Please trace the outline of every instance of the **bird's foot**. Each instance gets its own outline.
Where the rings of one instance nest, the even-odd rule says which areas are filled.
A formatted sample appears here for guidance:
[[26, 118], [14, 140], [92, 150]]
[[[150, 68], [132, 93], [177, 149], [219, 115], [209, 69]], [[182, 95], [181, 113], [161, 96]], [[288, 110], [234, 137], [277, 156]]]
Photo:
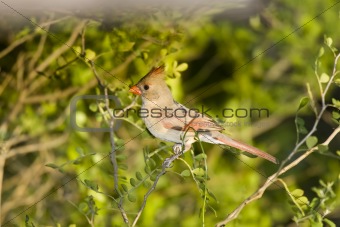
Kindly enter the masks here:
[[182, 144], [178, 143], [176, 143], [175, 145], [174, 143], [173, 150], [174, 154], [180, 156], [185, 152], [183, 152], [184, 150], [184, 146]]
[[174, 160], [175, 160], [181, 155], [179, 154], [174, 154], [176, 155], [172, 155], [171, 157], [165, 159], [163, 163], [163, 167], [167, 168], [171, 168], [170, 167]]
[[182, 144], [176, 144], [173, 146], [173, 150], [175, 154], [170, 157], [165, 159], [163, 163], [163, 166], [166, 168], [170, 168], [171, 165], [173, 161], [180, 157], [183, 153]]

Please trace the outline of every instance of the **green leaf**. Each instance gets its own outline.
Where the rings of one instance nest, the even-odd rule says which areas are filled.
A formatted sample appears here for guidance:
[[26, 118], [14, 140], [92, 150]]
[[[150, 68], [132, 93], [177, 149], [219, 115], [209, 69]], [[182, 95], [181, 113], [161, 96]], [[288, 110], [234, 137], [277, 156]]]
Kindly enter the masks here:
[[163, 57], [167, 55], [167, 49], [163, 49], [165, 48], [161, 49], [160, 54], [162, 57]]
[[150, 180], [153, 181], [155, 181], [157, 177], [157, 174], [154, 174], [150, 176]]
[[74, 46], [73, 49], [74, 52], [79, 56], [81, 52], [81, 47], [79, 46]]
[[25, 227], [29, 227], [29, 216], [27, 215], [25, 215]]
[[82, 202], [78, 205], [78, 209], [81, 211], [86, 211], [87, 207], [88, 207], [86, 203], [84, 202]]
[[143, 179], [143, 178], [142, 174], [138, 171], [136, 173], [136, 178], [140, 181], [144, 180]]
[[259, 29], [261, 26], [261, 21], [260, 16], [257, 15], [255, 16], [250, 17], [249, 22], [252, 27], [252, 28], [257, 29]]
[[94, 182], [90, 180], [85, 179], [84, 181], [85, 185], [94, 191], [98, 192], [98, 188], [99, 189], [97, 184]]
[[306, 144], [309, 149], [316, 145], [318, 141], [317, 137], [313, 136], [312, 136], [308, 138], [307, 137]]
[[84, 150], [82, 147], [76, 147], [76, 149], [75, 149], [77, 153], [81, 156], [84, 156], [85, 155]]
[[339, 120], [340, 118], [340, 113], [337, 111], [333, 111], [332, 114], [333, 119], [335, 120]]
[[194, 157], [194, 159], [199, 160], [208, 158], [207, 157], [207, 155], [203, 153], [200, 154]]
[[304, 126], [305, 124], [305, 122], [302, 118], [298, 117], [296, 119], [296, 123], [299, 125]]
[[203, 177], [201, 176], [199, 176], [195, 175], [197, 176], [195, 176], [196, 180], [197, 180], [203, 183], [207, 180]]
[[334, 105], [338, 108], [340, 108], [340, 101], [334, 98], [332, 98], [332, 101], [333, 105]]
[[118, 166], [119, 169], [123, 170], [127, 170], [128, 168], [129, 167], [125, 164], [119, 163]]
[[205, 174], [205, 173], [204, 169], [201, 168], [197, 168], [192, 171], [196, 176], [204, 176]]
[[324, 52], [324, 48], [322, 46], [319, 51], [318, 56], [319, 57], [323, 56]]
[[298, 204], [303, 205], [308, 205], [309, 203], [308, 198], [304, 196], [297, 198], [296, 200]]
[[309, 103], [309, 98], [307, 97], [303, 97], [300, 101], [300, 103], [298, 109], [299, 111], [301, 109]]
[[334, 83], [338, 86], [340, 86], [340, 78], [336, 79], [335, 78]]
[[333, 42], [332, 38], [328, 37], [325, 37], [325, 44], [330, 47], [331, 47]]
[[55, 169], [58, 169], [60, 167], [58, 165], [51, 163], [47, 163], [49, 164], [45, 164], [45, 166]]
[[156, 170], [153, 175], [150, 176], [150, 180], [155, 181], [157, 177], [161, 172], [160, 170]]
[[144, 187], [149, 188], [151, 185], [152, 184], [148, 181], [144, 181], [143, 184]]
[[89, 109], [93, 112], [97, 112], [98, 110], [98, 105], [96, 103], [92, 103], [89, 105]]
[[304, 125], [305, 125], [305, 121], [301, 118], [300, 117], [296, 117], [296, 121], [295, 119], [297, 127], [297, 131], [302, 134], [307, 134], [308, 132]]
[[176, 67], [176, 70], [181, 72], [187, 70], [188, 66], [188, 64], [187, 63], [183, 63], [179, 65]]
[[216, 197], [213, 193], [208, 190], [207, 191], [211, 198], [212, 197], [217, 203], [218, 201]]
[[191, 175], [189, 170], [185, 170], [183, 171], [182, 171], [180, 175], [184, 177], [189, 177]]
[[125, 184], [121, 184], [122, 189], [126, 192], [128, 192], [128, 188]]
[[156, 167], [156, 162], [151, 158], [147, 160], [146, 163], [151, 169], [155, 167]]
[[150, 174], [151, 172], [151, 170], [149, 166], [145, 166], [144, 170], [146, 174]]
[[328, 225], [326, 226], [332, 227], [336, 227], [336, 224], [330, 220], [326, 218], [323, 219], [323, 221]]
[[328, 83], [330, 78], [326, 73], [322, 73], [319, 80], [320, 80], [320, 83]]
[[137, 183], [135, 179], [134, 178], [130, 178], [130, 183], [134, 188], [137, 184]]
[[119, 160], [121, 160], [122, 161], [127, 159], [127, 156], [123, 154], [119, 154], [121, 155], [116, 155], [116, 159]]
[[291, 195], [297, 198], [303, 196], [304, 192], [303, 190], [299, 189], [295, 189], [295, 190], [291, 192]]
[[316, 198], [313, 198], [310, 204], [310, 206], [312, 209], [316, 209], [320, 204], [320, 199], [315, 197]]
[[120, 44], [118, 50], [119, 48], [119, 51], [123, 52], [130, 51], [133, 47], [135, 44], [135, 42], [124, 42], [126, 43], [122, 43]]
[[86, 49], [85, 51], [85, 55], [87, 60], [92, 60], [96, 57], [96, 53], [92, 50], [90, 49]]
[[319, 144], [318, 147], [319, 152], [324, 153], [328, 151], [329, 150], [327, 145], [325, 145]]
[[81, 158], [78, 158], [72, 161], [73, 164], [76, 165], [80, 164], [83, 158], [84, 157], [79, 157]]
[[128, 194], [128, 200], [131, 202], [136, 202], [137, 199], [135, 195], [131, 194]]

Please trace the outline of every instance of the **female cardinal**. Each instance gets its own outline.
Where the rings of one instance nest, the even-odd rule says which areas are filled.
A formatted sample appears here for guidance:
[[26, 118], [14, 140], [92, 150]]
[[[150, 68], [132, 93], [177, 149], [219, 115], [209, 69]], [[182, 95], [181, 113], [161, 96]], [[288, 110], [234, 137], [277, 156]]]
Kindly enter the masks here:
[[201, 141], [209, 143], [225, 145], [233, 147], [263, 158], [277, 164], [278, 162], [276, 158], [256, 148], [241, 142], [234, 140], [220, 132], [225, 129], [207, 116], [199, 113], [182, 105], [174, 100], [171, 92], [164, 80], [165, 76], [164, 67], [160, 67], [154, 68], [135, 85], [131, 87], [129, 91], [137, 95], [140, 95], [142, 99], [142, 106], [140, 114], [141, 114], [147, 128], [157, 138], [175, 143], [174, 148], [175, 153], [184, 152], [190, 149], [193, 143], [197, 141], [197, 136]]

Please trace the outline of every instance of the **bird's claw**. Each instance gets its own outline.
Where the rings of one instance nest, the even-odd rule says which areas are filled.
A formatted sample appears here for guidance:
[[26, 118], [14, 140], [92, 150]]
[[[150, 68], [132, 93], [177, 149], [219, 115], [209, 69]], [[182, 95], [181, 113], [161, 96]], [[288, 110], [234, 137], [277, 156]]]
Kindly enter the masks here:
[[170, 166], [173, 161], [171, 158], [173, 157], [168, 157], [170, 158], [166, 158], [164, 161], [163, 166], [166, 168], [170, 168]]
[[169, 157], [164, 160], [163, 165], [165, 168], [170, 168], [171, 165], [174, 160], [178, 158], [178, 157], [182, 155], [182, 153], [178, 153], [178, 154], [173, 155], [170, 157]]
[[175, 144], [174, 143], [173, 149], [173, 153], [174, 151], [175, 155], [181, 156], [184, 152], [183, 153], [184, 148], [183, 150], [183, 145], [179, 143]]
[[183, 145], [179, 143], [173, 146], [173, 149], [174, 155], [173, 155], [170, 157], [165, 159], [163, 163], [163, 166], [166, 168], [170, 168], [171, 165], [173, 161], [182, 155], [183, 155], [184, 151], [183, 153], [184, 148], [183, 150]]

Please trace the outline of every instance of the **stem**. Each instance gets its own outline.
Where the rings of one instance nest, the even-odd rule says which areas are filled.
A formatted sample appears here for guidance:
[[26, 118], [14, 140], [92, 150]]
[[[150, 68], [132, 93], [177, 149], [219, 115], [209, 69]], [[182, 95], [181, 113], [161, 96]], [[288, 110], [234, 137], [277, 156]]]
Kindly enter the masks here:
[[[278, 180], [278, 177], [294, 167], [298, 164], [304, 159], [312, 153], [317, 150], [317, 147], [313, 147], [298, 158], [294, 161], [279, 171], [270, 176], [266, 181], [255, 193], [250, 196], [243, 202], [231, 213], [227, 216], [227, 218], [217, 224], [216, 226], [220, 227], [225, 226], [225, 224], [235, 219], [245, 206], [251, 202], [256, 200], [262, 197], [263, 194], [267, 188]], [[321, 144], [323, 145], [328, 145], [340, 131], [340, 125], [339, 127], [335, 129], [331, 135], [327, 138], [328, 139]]]
[[[328, 106], [325, 101], [325, 97], [330, 87], [330, 86], [338, 72], [336, 70], [338, 61], [340, 57], [340, 53], [335, 58], [332, 75], [326, 86], [324, 90], [320, 87], [321, 96], [322, 100], [322, 104], [321, 111], [316, 115], [316, 119], [312, 128], [308, 134], [298, 143], [297, 143], [295, 147], [288, 157], [284, 160], [277, 171], [269, 177], [261, 187], [245, 200], [231, 213], [222, 221], [215, 225], [219, 227], [225, 226], [225, 224], [237, 218], [239, 214], [247, 204], [260, 198], [261, 198], [266, 189], [277, 181], [284, 182], [278, 178], [280, 176], [297, 165], [308, 156], [315, 151], [319, 149], [317, 145], [311, 148], [296, 159], [292, 162], [286, 165], [291, 159], [299, 150], [300, 148], [306, 141], [317, 129], [317, 127], [324, 113]], [[332, 133], [321, 145], [327, 146], [335, 137], [340, 131], [340, 126], [338, 126]], [[317, 77], [319, 85], [321, 83]]]
[[162, 169], [160, 173], [156, 176], [156, 178], [152, 186], [144, 196], [143, 202], [133, 222], [132, 227], [135, 227], [146, 205], [147, 199], [156, 188], [158, 182], [161, 176], [165, 174], [166, 173], [166, 169], [169, 168], [173, 161], [177, 159], [180, 155], [183, 155], [180, 153], [174, 155], [169, 158], [165, 159], [162, 165]]
[[114, 140], [114, 124], [115, 118], [112, 113], [113, 112], [109, 111], [109, 106], [108, 89], [104, 86], [103, 85], [100, 80], [96, 70], [93, 61], [90, 61], [90, 65], [93, 72], [98, 82], [99, 87], [103, 89], [105, 97], [105, 107], [108, 113], [109, 113], [110, 119], [108, 120], [103, 116], [105, 116], [105, 112], [99, 106], [99, 109], [104, 118], [108, 124], [110, 129], [110, 141], [111, 147], [110, 156], [110, 160], [113, 167], [114, 187], [115, 190], [118, 194], [120, 198], [119, 202], [117, 203], [118, 209], [119, 209], [123, 219], [126, 224], [129, 225], [129, 220], [125, 211], [122, 205], [123, 201], [123, 198], [121, 193], [119, 189], [118, 180], [118, 164], [116, 158], [116, 148]]

